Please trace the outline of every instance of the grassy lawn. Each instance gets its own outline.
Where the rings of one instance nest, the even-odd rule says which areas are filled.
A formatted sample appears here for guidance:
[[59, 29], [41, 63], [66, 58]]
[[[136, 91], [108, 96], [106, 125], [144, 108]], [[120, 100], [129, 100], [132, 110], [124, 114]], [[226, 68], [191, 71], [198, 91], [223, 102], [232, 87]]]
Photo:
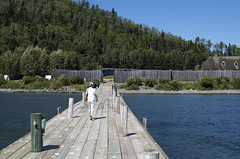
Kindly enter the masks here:
[[104, 76], [103, 78], [103, 82], [112, 82], [114, 80], [114, 76], [112, 75], [108, 75], [110, 76]]

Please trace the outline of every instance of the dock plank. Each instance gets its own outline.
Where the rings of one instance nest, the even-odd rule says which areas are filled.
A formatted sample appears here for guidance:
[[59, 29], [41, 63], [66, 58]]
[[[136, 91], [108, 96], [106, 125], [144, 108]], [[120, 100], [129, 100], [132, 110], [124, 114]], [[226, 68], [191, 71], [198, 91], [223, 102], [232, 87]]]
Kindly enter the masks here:
[[105, 159], [107, 158], [108, 140], [108, 128], [107, 117], [108, 119], [107, 113], [107, 109], [103, 109], [106, 107], [107, 107], [108, 103], [107, 104], [108, 100], [106, 99], [105, 99], [103, 104], [102, 107], [102, 116], [98, 116], [97, 118], [101, 119], [101, 123], [99, 132], [99, 136], [97, 142], [94, 158], [98, 158]]
[[109, 133], [108, 137], [109, 141], [108, 146], [109, 144], [108, 149], [108, 158], [117, 158], [121, 159], [122, 158], [121, 153], [120, 145], [119, 140], [119, 133], [117, 127], [115, 118], [115, 114], [113, 110], [113, 104], [114, 103], [110, 102], [109, 107], [110, 108], [108, 112], [109, 112], [108, 121], [109, 126], [108, 129], [109, 127], [108, 135]]

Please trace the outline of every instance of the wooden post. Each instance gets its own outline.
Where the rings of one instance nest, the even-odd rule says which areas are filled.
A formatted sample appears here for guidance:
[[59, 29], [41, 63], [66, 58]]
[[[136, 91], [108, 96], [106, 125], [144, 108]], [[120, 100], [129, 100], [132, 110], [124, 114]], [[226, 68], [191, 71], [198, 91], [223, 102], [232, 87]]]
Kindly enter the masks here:
[[[116, 97], [115, 91], [113, 91], [113, 105], [115, 102], [115, 95]], [[114, 90], [114, 87], [113, 88]]]
[[74, 99], [73, 98], [69, 98], [69, 102], [68, 113], [68, 118], [72, 118], [73, 116], [73, 107]]
[[111, 84], [111, 89], [113, 95], [113, 81]]
[[61, 107], [58, 107], [57, 110], [58, 114], [61, 114]]
[[144, 152], [140, 152], [139, 155], [139, 159], [159, 159], [159, 152], [157, 151], [142, 151]]
[[120, 125], [121, 123], [120, 128], [120, 133], [124, 134], [123, 133], [123, 125], [122, 127], [123, 123], [123, 105], [120, 105]]
[[115, 97], [114, 101], [117, 102], [117, 98], [116, 100], [117, 96], [117, 85], [115, 85], [114, 88], [115, 94], [114, 99]]
[[127, 136], [127, 131], [128, 133], [127, 129], [128, 131], [128, 107], [127, 106], [123, 106], [122, 111], [123, 111], [122, 114], [122, 119], [123, 117], [122, 122], [122, 134], [123, 136]]
[[31, 124], [30, 122], [31, 126], [31, 151], [34, 152], [41, 152], [42, 150], [43, 145], [42, 124], [42, 113], [34, 113], [30, 115], [31, 120], [30, 118]]
[[146, 131], [147, 129], [147, 118], [143, 118], [143, 126], [145, 129]]
[[82, 99], [84, 102], [85, 93], [83, 90], [82, 95]]
[[120, 96], [117, 97], [116, 108], [116, 113], [119, 114], [120, 114]]
[[115, 87], [115, 93], [117, 97], [117, 90], [118, 86], [116, 84]]

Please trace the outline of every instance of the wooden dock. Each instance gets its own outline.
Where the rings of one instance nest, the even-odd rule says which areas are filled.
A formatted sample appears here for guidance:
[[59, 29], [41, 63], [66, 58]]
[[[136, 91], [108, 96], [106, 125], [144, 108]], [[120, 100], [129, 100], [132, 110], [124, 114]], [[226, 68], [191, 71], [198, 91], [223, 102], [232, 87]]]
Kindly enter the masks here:
[[[109, 84], [103, 84], [97, 91], [97, 93], [99, 100], [95, 108], [94, 121], [89, 120], [88, 108], [85, 106], [83, 101], [75, 103], [73, 109], [73, 117], [68, 119], [68, 109], [51, 119], [47, 123], [46, 130], [43, 137], [43, 152], [31, 152], [31, 135], [30, 133], [21, 138], [0, 151], [0, 159], [10, 158], [8, 159], [18, 159], [22, 158], [27, 159], [48, 159], [52, 158], [71, 159], [124, 159], [151, 158], [168, 159], [167, 155], [162, 150], [143, 127], [131, 111], [128, 111], [128, 127], [126, 136], [121, 134], [121, 125], [120, 114], [116, 113], [116, 107], [113, 98], [112, 92]], [[121, 97], [120, 100], [121, 106], [126, 105], [123, 99]]]

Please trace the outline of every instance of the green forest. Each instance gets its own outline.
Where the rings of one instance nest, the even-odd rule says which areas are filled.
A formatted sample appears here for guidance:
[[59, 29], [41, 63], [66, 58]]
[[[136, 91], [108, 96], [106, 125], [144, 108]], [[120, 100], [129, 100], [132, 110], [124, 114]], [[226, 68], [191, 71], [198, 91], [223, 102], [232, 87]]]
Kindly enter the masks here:
[[120, 17], [114, 9], [107, 11], [100, 9], [98, 5], [92, 5], [87, 1], [83, 0], [79, 1], [65, 0], [0, 0], [0, 74], [8, 74], [11, 79], [19, 79], [25, 76], [34, 76], [38, 75], [43, 76], [50, 73], [55, 69], [80, 70], [86, 70], [106, 68], [131, 68], [135, 69], [182, 70], [192, 70], [196, 69], [210, 56], [216, 53], [221, 56], [240, 56], [240, 48], [235, 45], [227, 44], [221, 42], [214, 44], [210, 41], [200, 37], [196, 37], [195, 41], [182, 39], [181, 37], [157, 29], [153, 27], [151, 28], [144, 24], [135, 24], [132, 20]]

